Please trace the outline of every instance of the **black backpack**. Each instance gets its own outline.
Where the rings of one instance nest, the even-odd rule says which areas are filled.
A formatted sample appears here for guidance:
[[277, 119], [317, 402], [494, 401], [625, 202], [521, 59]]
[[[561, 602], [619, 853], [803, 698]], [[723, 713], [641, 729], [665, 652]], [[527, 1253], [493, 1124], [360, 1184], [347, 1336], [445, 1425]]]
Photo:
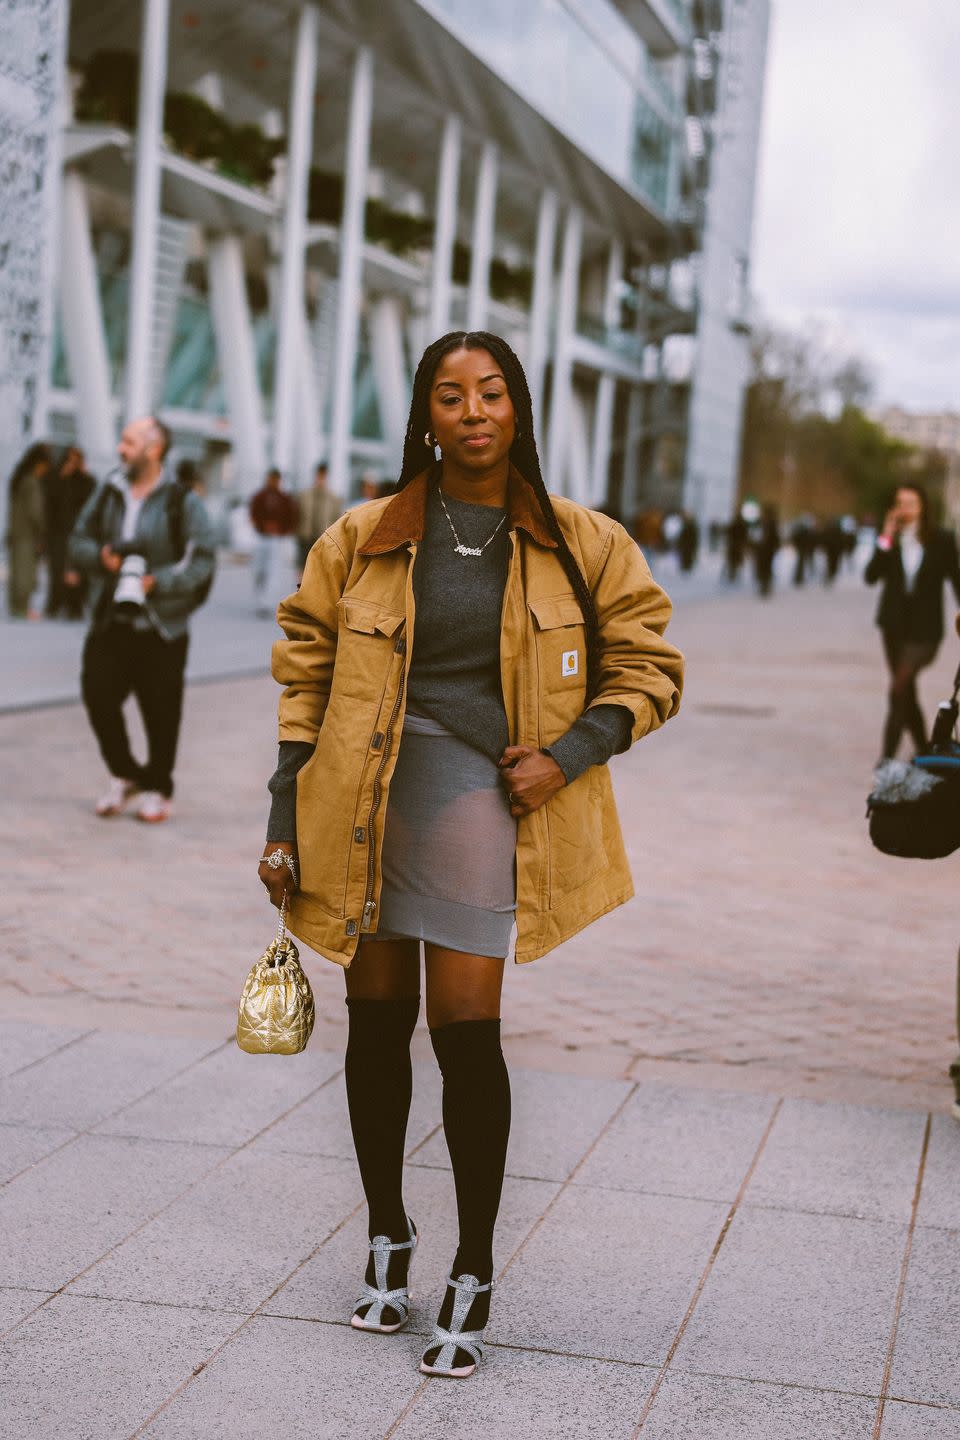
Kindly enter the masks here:
[[[187, 543], [185, 531], [184, 512], [186, 492], [182, 485], [175, 483], [171, 488], [167, 498], [167, 521], [170, 535], [178, 560], [185, 554]], [[216, 569], [216, 556], [213, 552], [214, 563], [209, 576], [194, 588], [192, 608], [198, 608], [205, 603], [209, 596], [214, 582]]]
[[[184, 557], [187, 546], [184, 511], [187, 491], [179, 483], [173, 483], [168, 492], [166, 506], [166, 516], [170, 538], [178, 562]], [[208, 578], [196, 586], [193, 592], [191, 610], [198, 608], [208, 600], [214, 581], [216, 569], [216, 554], [211, 552], [214, 563]], [[101, 488], [94, 513], [95, 528], [99, 531], [110, 490], [105, 483]], [[107, 605], [113, 594], [107, 597]]]

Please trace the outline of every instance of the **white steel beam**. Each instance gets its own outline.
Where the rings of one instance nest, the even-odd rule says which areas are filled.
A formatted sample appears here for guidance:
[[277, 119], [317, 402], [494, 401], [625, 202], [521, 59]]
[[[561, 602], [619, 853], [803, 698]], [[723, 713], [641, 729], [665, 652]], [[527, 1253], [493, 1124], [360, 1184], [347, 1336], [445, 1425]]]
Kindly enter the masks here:
[[168, 52], [169, 0], [143, 0], [143, 10], [135, 161], [125, 397], [126, 419], [150, 412], [156, 400], [152, 393], [153, 323], [161, 176], [160, 157]]
[[493, 252], [498, 173], [498, 150], [492, 142], [485, 142], [482, 148], [477, 177], [472, 232], [472, 249], [468, 293], [466, 326], [469, 331], [485, 329], [489, 296], [489, 275]]
[[[612, 438], [616, 383], [614, 375], [603, 371], [598, 380], [593, 422], [588, 503], [593, 506], [602, 505], [606, 498]], [[608, 331], [616, 327], [619, 317], [619, 297], [624, 265], [624, 246], [619, 237], [615, 236], [611, 240], [606, 271], [603, 316]]]
[[568, 208], [564, 222], [560, 279], [557, 310], [549, 433], [547, 439], [547, 488], [555, 493], [564, 494], [569, 465], [568, 458], [570, 414], [572, 399], [572, 365], [571, 338], [576, 329], [582, 240], [582, 213], [576, 206]]
[[251, 495], [262, 482], [267, 460], [262, 398], [259, 386], [252, 320], [247, 296], [242, 246], [236, 234], [211, 239], [208, 254], [208, 274], [210, 285], [211, 316], [216, 341], [218, 364], [223, 381], [231, 432], [235, 471], [240, 494]]
[[631, 528], [637, 513], [640, 496], [640, 451], [643, 429], [644, 396], [641, 387], [634, 385], [629, 390], [627, 401], [626, 430], [624, 450], [624, 465], [620, 507], [623, 523]]
[[544, 382], [549, 346], [550, 313], [552, 301], [558, 204], [556, 192], [548, 188], [541, 195], [538, 212], [534, 262], [534, 271], [529, 324], [529, 348], [526, 368], [532, 403], [535, 435], [542, 438], [544, 398]]
[[299, 13], [288, 114], [288, 147], [284, 192], [274, 394], [273, 461], [287, 477], [293, 461], [298, 359], [301, 352], [304, 298], [304, 276], [308, 178], [312, 147], [312, 125], [316, 83], [319, 11], [314, 4], [305, 4]]
[[407, 419], [408, 387], [404, 349], [404, 323], [402, 305], [396, 297], [383, 295], [377, 298], [370, 309], [369, 324], [371, 350], [379, 407], [390, 464], [399, 475]]
[[459, 116], [452, 113], [446, 117], [443, 129], [438, 173], [429, 320], [429, 337], [431, 342], [449, 330], [452, 280], [452, 265], [456, 231], [462, 128]]
[[346, 143], [344, 197], [340, 234], [337, 317], [335, 334], [329, 456], [329, 489], [340, 496], [347, 496], [350, 482], [350, 454], [354, 401], [354, 381], [360, 315], [365, 206], [369, 160], [369, 149], [373, 102], [373, 56], [370, 48], [364, 47], [357, 52], [353, 69]]
[[307, 484], [320, 457], [322, 432], [321, 393], [311, 328], [305, 307], [301, 313], [296, 399], [296, 416], [294, 428], [294, 452], [293, 473], [298, 488]]
[[59, 253], [59, 299], [63, 338], [70, 377], [77, 401], [76, 420], [77, 437], [93, 473], [103, 473], [114, 465], [116, 441], [109, 355], [100, 300], [96, 261], [91, 238], [89, 207], [85, 183], [79, 174], [68, 170], [63, 177]]

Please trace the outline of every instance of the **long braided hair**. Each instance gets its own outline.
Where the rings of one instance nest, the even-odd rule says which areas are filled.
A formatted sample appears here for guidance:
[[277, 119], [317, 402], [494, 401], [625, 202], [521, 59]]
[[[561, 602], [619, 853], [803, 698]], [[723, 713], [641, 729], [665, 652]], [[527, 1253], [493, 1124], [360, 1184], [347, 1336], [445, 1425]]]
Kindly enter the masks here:
[[514, 408], [517, 434], [510, 451], [510, 460], [534, 491], [547, 529], [557, 544], [557, 553], [583, 614], [586, 640], [586, 692], [588, 701], [595, 693], [599, 666], [599, 624], [592, 594], [559, 524], [543, 480], [533, 426], [532, 404], [526, 377], [518, 356], [502, 337], [486, 331], [452, 331], [433, 342], [423, 353], [414, 376], [412, 399], [405, 436], [402, 467], [397, 489], [401, 489], [422, 472], [433, 456], [433, 451], [425, 446], [425, 434], [431, 432], [430, 397], [435, 375], [441, 361], [447, 354], [460, 349], [482, 349], [489, 352], [500, 367]]

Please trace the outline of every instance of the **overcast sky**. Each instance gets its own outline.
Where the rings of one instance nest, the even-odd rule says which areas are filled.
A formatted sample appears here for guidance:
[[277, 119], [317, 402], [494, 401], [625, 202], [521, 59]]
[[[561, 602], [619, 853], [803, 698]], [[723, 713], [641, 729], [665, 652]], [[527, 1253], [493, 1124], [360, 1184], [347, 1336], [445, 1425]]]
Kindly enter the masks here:
[[876, 379], [875, 402], [901, 403], [916, 409], [960, 408], [960, 0], [773, 0], [763, 132], [755, 221], [753, 286], [763, 313], [771, 320], [799, 326], [810, 320], [821, 325], [836, 347], [862, 356]]

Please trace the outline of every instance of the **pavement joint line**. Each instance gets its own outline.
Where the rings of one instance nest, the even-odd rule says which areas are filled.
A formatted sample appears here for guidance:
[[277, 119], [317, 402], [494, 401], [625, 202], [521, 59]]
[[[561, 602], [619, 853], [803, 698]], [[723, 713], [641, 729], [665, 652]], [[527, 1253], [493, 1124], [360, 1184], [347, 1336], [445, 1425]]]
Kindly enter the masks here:
[[737, 1195], [732, 1203], [674, 1338], [648, 1396], [631, 1440], [637, 1440], [647, 1420], [674, 1356], [678, 1349], [714, 1266], [715, 1262], [733, 1222], [784, 1104], [784, 1100], [782, 1096], [776, 1099], [766, 1126], [738, 1190]]
[[[245, 1316], [247, 1312], [243, 1309], [234, 1309], [227, 1306], [204, 1305], [195, 1303], [166, 1301], [154, 1298], [116, 1294], [112, 1295], [82, 1290], [72, 1290], [67, 1293], [59, 1292], [50, 1299], [56, 1298], [68, 1301], [81, 1300], [113, 1305], [137, 1305], [147, 1308], [167, 1309], [187, 1313], [199, 1313], [229, 1316]], [[16, 1291], [19, 1287], [5, 1287]]]
[[[278, 1115], [240, 1145], [223, 1154], [206, 1170], [159, 1208], [148, 1215], [123, 1236], [73, 1276], [47, 1295], [45, 1300], [0, 1333], [0, 1340], [4, 1339], [14, 1330], [81, 1279], [115, 1251], [158, 1218], [232, 1159], [253, 1144], [276, 1124], [285, 1119], [343, 1073], [341, 1069], [335, 1072], [285, 1111]], [[92, 1132], [84, 1131], [77, 1134], [76, 1139]]]
[[[157, 1083], [141, 1094], [126, 1102], [113, 1111], [97, 1119], [93, 1125], [77, 1129], [61, 1144], [29, 1164], [0, 1184], [1, 1191], [21, 1176], [38, 1167], [69, 1146], [86, 1137], [110, 1139], [143, 1139], [152, 1141], [153, 1137], [129, 1135], [100, 1134], [98, 1127], [122, 1114], [124, 1110], [153, 1094], [165, 1085], [187, 1073], [195, 1066], [209, 1058], [230, 1043], [229, 1039], [222, 1042]], [[22, 1122], [6, 1122], [24, 1128], [43, 1129], [43, 1125], [31, 1126]], [[69, 1046], [64, 1046], [45, 1058], [53, 1058]], [[103, 1032], [94, 1028], [82, 1038]], [[166, 1143], [199, 1143], [167, 1141]], [[206, 1146], [210, 1149], [226, 1147]], [[13, 1072], [19, 1075], [23, 1071]]]
[[932, 1128], [932, 1115], [928, 1113], [922, 1141], [909, 1225], [899, 1274], [891, 1330], [885, 1360], [883, 1376], [871, 1440], [880, 1440], [892, 1372], [895, 1351], [918, 1213]]
[[[247, 1314], [241, 1323], [214, 1348], [207, 1357], [198, 1364], [193, 1370], [161, 1403], [140, 1425], [137, 1429], [128, 1436], [126, 1440], [137, 1440], [153, 1422], [191, 1384], [194, 1379], [211, 1365], [228, 1345], [256, 1318], [266, 1318], [271, 1314], [264, 1309], [290, 1282], [295, 1276], [311, 1262], [319, 1252], [325, 1246], [338, 1234], [363, 1210], [366, 1202], [363, 1198], [357, 1205], [334, 1226], [330, 1230], [318, 1244], [304, 1257], [297, 1264], [252, 1311]], [[342, 1068], [329, 1077], [323, 1084], [312, 1091], [288, 1111], [274, 1119], [271, 1123], [245, 1144], [251, 1143], [280, 1120], [284, 1119], [301, 1105], [311, 1098], [333, 1080], [343, 1075]], [[292, 1317], [274, 1316], [270, 1318], [279, 1318], [286, 1319]], [[441, 1127], [437, 1126], [431, 1134]], [[337, 1322], [317, 1322], [321, 1323], [339, 1323]], [[394, 1425], [389, 1433], [393, 1434]], [[242, 1313], [240, 1312], [222, 1312], [226, 1313]], [[205, 1175], [199, 1179], [206, 1179]], [[0, 1334], [0, 1339], [4, 1338]], [[172, 1200], [171, 1204], [176, 1203]], [[134, 1230], [131, 1234], [136, 1233]]]
[[925, 1408], [933, 1410], [941, 1410], [949, 1413], [960, 1414], [960, 1404], [954, 1405], [943, 1402], [928, 1401], [895, 1395], [891, 1395], [885, 1398], [895, 1403], [912, 1406], [918, 1408]]
[[[577, 1173], [590, 1157], [596, 1147], [633, 1097], [639, 1087], [634, 1083], [600, 1129], [563, 1182], [545, 1182], [556, 1184], [558, 1188], [539, 1217], [535, 1221], [520, 1243], [497, 1273], [496, 1280], [498, 1286], [509, 1268], [519, 1256], [550, 1213]], [[432, 1377], [426, 1377], [396, 1420], [385, 1433], [381, 1440], [390, 1440], [421, 1397]]]
[[[442, 1122], [438, 1122], [421, 1141], [416, 1144], [404, 1157], [405, 1163], [413, 1163], [413, 1157], [433, 1139], [442, 1129]], [[433, 1168], [442, 1169], [447, 1167], [430, 1167], [421, 1165], [416, 1168]]]
[[[734, 1381], [740, 1383], [786, 1389], [808, 1393], [863, 1399], [876, 1400], [880, 1398], [876, 1392], [813, 1385], [770, 1377], [698, 1370], [682, 1366], [671, 1369], [673, 1374], [695, 1377]], [[960, 1414], [960, 1404], [954, 1405], [944, 1402], [925, 1401], [904, 1396], [891, 1395], [886, 1398], [899, 1403]]]
[[498, 1284], [511, 1266], [517, 1259], [571, 1184], [575, 1181], [575, 1177], [637, 1092], [639, 1085], [633, 1084], [612, 1113], [607, 1119], [567, 1176], [562, 1182], [550, 1182], [558, 1185], [558, 1189], [541, 1214], [499, 1271], [497, 1278]]
[[21, 1075], [26, 1071], [60, 1054], [91, 1035], [98, 1033], [97, 1027], [92, 1027], [60, 1045], [43, 1055], [18, 1067], [1, 1078], [0, 1087], [15, 1076]]
[[[81, 707], [83, 703], [82, 697], [73, 690], [69, 695], [50, 696], [31, 701], [0, 704], [0, 717], [28, 714], [35, 711], [43, 711]], [[187, 687], [223, 683], [265, 676], [271, 674], [268, 666], [258, 665], [226, 672], [193, 676], [187, 676]]]
[[289, 1282], [302, 1269], [314, 1258], [316, 1254], [362, 1210], [365, 1202], [361, 1201], [331, 1229], [320, 1243], [294, 1267], [254, 1309], [245, 1315], [241, 1322], [207, 1355], [126, 1439], [137, 1440], [146, 1430], [192, 1382], [212, 1364], [229, 1344], [246, 1329], [252, 1321], [263, 1316], [265, 1307]]
[[391, 1440], [407, 1417], [411, 1412], [429, 1384], [431, 1379], [436, 1377], [423, 1377], [399, 1414], [382, 1436], [382, 1440]]

